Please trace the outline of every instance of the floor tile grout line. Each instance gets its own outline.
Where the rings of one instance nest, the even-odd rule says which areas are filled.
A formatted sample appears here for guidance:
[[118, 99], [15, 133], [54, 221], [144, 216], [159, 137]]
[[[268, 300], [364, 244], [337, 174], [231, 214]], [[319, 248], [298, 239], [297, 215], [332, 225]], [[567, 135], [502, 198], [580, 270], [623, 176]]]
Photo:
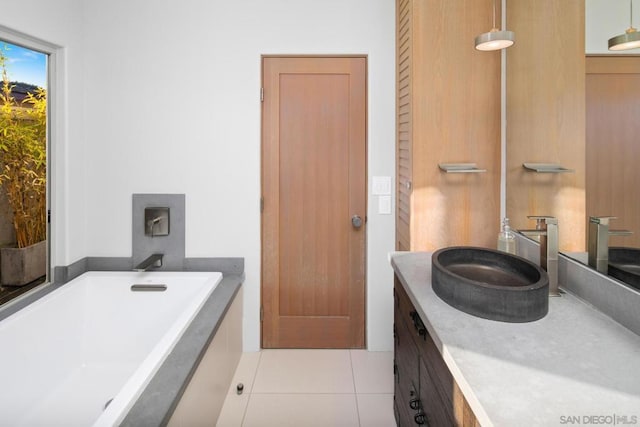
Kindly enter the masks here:
[[251, 402], [251, 398], [254, 393], [254, 389], [255, 383], [258, 373], [262, 360], [262, 354], [263, 356], [262, 349], [257, 353], [259, 353], [258, 358], [258, 362], [255, 369], [251, 383], [250, 390], [247, 398], [247, 402], [244, 409], [241, 422], [241, 426], [244, 425], [248, 410], [249, 406]]
[[352, 350], [349, 350], [349, 357], [350, 361], [352, 378], [353, 386], [355, 394], [354, 393], [355, 400], [356, 412], [358, 420], [358, 425], [361, 426], [361, 420], [359, 407], [358, 402], [357, 388], [355, 376], [355, 372], [353, 362], [353, 357]]
[[267, 393], [262, 392], [258, 393], [250, 393], [249, 396], [293, 396], [291, 395], [298, 396], [393, 396], [393, 393], [349, 393], [327, 392], [269, 392]]
[[249, 394], [253, 393], [256, 380], [262, 361], [262, 359], [263, 353], [261, 349], [258, 353], [258, 362], [254, 371], [250, 387], [250, 391], [251, 390]]

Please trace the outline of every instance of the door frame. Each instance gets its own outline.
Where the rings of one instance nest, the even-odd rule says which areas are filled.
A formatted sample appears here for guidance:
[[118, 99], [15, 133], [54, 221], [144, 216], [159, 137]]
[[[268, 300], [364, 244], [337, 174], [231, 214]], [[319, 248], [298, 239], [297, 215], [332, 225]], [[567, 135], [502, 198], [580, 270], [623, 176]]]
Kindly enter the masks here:
[[368, 185], [369, 173], [368, 166], [369, 140], [368, 135], [369, 127], [368, 123], [369, 103], [369, 80], [368, 75], [369, 63], [367, 54], [261, 54], [260, 61], [260, 107], [261, 112], [260, 123], [260, 236], [260, 301], [259, 310], [260, 348], [263, 349], [263, 322], [264, 318], [263, 305], [264, 266], [263, 262], [264, 238], [263, 219], [262, 215], [264, 207], [263, 191], [264, 179], [264, 110], [263, 105], [264, 85], [264, 59], [269, 58], [363, 58], [365, 62], [365, 78], [364, 145], [364, 180], [365, 184], [364, 195], [365, 215], [364, 219], [363, 256], [363, 348], [368, 348], [368, 279], [367, 275], [368, 271], [368, 225], [369, 194]]

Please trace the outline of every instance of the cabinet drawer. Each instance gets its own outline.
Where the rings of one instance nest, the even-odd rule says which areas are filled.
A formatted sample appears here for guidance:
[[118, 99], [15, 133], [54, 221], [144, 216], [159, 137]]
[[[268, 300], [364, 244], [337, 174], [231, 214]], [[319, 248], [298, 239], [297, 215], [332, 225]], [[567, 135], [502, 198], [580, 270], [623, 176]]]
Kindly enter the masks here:
[[419, 360], [419, 356], [418, 349], [413, 340], [406, 324], [399, 316], [395, 316], [394, 329], [396, 337], [395, 352], [396, 374], [396, 380], [400, 385], [404, 395], [411, 398], [410, 390], [418, 390], [419, 382], [419, 370], [418, 366]]
[[428, 372], [433, 381], [432, 382], [445, 403], [451, 407], [453, 404], [453, 388], [454, 380], [439, 351], [413, 306], [406, 292], [396, 276], [395, 283], [396, 312], [400, 312], [399, 316], [405, 321], [411, 337], [418, 348], [418, 353], [424, 361], [424, 367]]
[[399, 280], [395, 276], [395, 284], [394, 288], [395, 300], [396, 305], [395, 310], [406, 324], [409, 329], [411, 338], [418, 347], [423, 340], [428, 336], [428, 332], [425, 327], [415, 309]]

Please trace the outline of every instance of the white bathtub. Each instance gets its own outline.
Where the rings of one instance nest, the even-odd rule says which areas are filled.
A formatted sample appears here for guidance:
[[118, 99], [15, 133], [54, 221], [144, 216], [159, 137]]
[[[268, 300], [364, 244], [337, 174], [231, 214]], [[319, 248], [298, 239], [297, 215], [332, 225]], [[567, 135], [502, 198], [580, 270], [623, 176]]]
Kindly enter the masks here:
[[[90, 272], [84, 274], [0, 322], [0, 425], [33, 427], [72, 426], [109, 426], [119, 424], [222, 277], [221, 273], [125, 272]], [[151, 291], [135, 292], [130, 289], [133, 284], [159, 284], [166, 284], [166, 291]], [[113, 398], [106, 410], [105, 404]]]

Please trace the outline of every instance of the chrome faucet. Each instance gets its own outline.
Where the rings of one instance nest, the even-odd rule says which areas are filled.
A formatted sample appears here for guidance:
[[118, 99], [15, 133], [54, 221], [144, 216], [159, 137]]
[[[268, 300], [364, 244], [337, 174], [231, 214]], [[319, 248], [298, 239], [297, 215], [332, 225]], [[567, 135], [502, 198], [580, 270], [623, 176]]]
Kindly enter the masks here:
[[137, 265], [134, 269], [135, 271], [142, 272], [147, 271], [152, 268], [157, 268], [162, 267], [163, 258], [163, 254], [153, 254]]
[[528, 219], [536, 219], [536, 228], [533, 230], [519, 230], [523, 235], [534, 236], [539, 236], [540, 240], [540, 265], [548, 273], [549, 279], [549, 296], [560, 296], [558, 285], [558, 264], [559, 238], [558, 223], [557, 218], [549, 216], [528, 216]]
[[617, 219], [617, 217], [610, 216], [602, 216], [600, 217], [589, 217], [588, 249], [588, 264], [603, 274], [608, 274], [609, 245], [608, 244], [609, 236], [614, 235], [626, 236], [633, 233], [627, 230], [609, 230], [610, 220]]

